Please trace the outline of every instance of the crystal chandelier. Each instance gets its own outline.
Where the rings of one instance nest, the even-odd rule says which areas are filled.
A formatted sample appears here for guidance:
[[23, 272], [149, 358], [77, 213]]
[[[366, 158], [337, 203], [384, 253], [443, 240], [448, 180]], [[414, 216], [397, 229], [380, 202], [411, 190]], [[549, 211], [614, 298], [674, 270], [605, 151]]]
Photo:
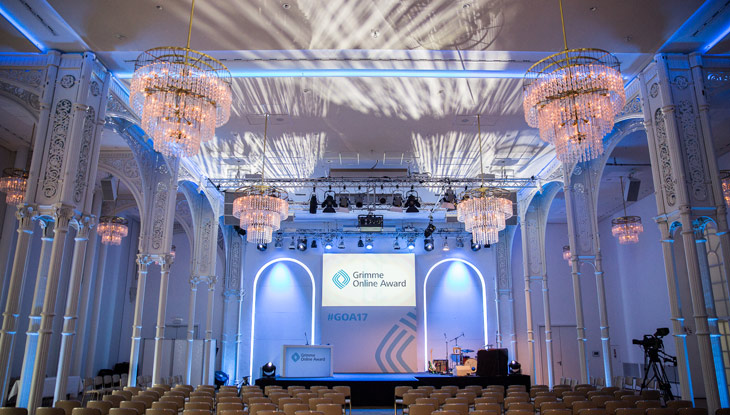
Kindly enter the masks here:
[[[512, 202], [507, 197], [509, 193], [505, 190], [494, 188], [485, 188], [483, 181], [480, 188], [468, 190], [463, 194], [461, 202], [457, 206], [457, 220], [465, 224], [465, 230], [472, 233], [473, 242], [480, 245], [494, 244], [498, 242], [498, 233], [505, 228], [506, 222], [513, 214]], [[477, 114], [478, 135], [480, 154], [480, 166], [482, 180], [484, 176], [482, 150], [482, 144], [480, 124], [480, 116]]]
[[232, 213], [234, 217], [239, 218], [241, 228], [246, 230], [247, 242], [259, 244], [267, 244], [271, 242], [273, 232], [280, 229], [280, 221], [288, 217], [288, 204], [286, 192], [274, 187], [264, 185], [264, 173], [266, 158], [266, 140], [269, 114], [265, 114], [265, 121], [262, 165], [261, 172], [261, 185], [238, 189], [239, 196], [234, 200]]
[[726, 206], [730, 207], [730, 172], [726, 171], [719, 172], [723, 175], [721, 181], [723, 195], [725, 202]]
[[523, 89], [523, 106], [526, 120], [529, 126], [539, 129], [541, 139], [555, 146], [557, 159], [563, 163], [583, 162], [599, 157], [603, 152], [603, 138], [613, 129], [615, 116], [621, 111], [625, 103], [625, 92], [618, 59], [609, 52], [598, 49], [568, 49], [563, 17], [562, 0], [559, 0], [560, 4], [561, 23], [563, 30], [564, 50], [540, 60], [529, 68], [524, 78]]
[[101, 243], [109, 245], [120, 245], [122, 238], [128, 236], [128, 230], [127, 221], [125, 218], [117, 216], [101, 216], [97, 228], [97, 232], [101, 237]]
[[6, 194], [6, 204], [11, 205], [16, 205], [22, 202], [27, 188], [28, 173], [24, 170], [15, 168], [7, 168], [3, 170], [3, 175], [0, 179], [0, 191]]
[[562, 258], [570, 263], [571, 259], [571, 253], [569, 244], [562, 247]]
[[612, 219], [611, 223], [612, 225], [612, 235], [618, 238], [620, 244], [633, 244], [639, 242], [639, 234], [643, 232], [643, 225], [639, 216], [628, 216], [626, 212], [626, 207], [624, 193], [623, 179], [621, 176], [621, 196], [623, 204], [624, 216], [619, 217]]
[[140, 54], [135, 63], [135, 69], [130, 88], [130, 103], [134, 110], [142, 116], [142, 128], [152, 137], [155, 150], [166, 156], [193, 156], [198, 153], [201, 143], [213, 139], [216, 127], [224, 125], [229, 119], [232, 97], [230, 72], [221, 62], [210, 56], [190, 48], [190, 39], [195, 1], [193, 0], [188, 31], [187, 44], [185, 48], [167, 46], [150, 49]]

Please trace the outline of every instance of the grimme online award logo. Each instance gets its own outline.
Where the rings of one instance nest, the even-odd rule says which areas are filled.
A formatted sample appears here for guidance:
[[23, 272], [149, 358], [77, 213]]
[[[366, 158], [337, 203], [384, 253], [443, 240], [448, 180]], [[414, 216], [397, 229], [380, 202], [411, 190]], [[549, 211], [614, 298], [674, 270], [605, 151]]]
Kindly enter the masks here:
[[[398, 281], [389, 281], [385, 279], [385, 273], [377, 273], [359, 272], [357, 271], [353, 273], [352, 287], [406, 287], [406, 280]], [[341, 269], [333, 275], [332, 280], [336, 287], [342, 290], [351, 282], [351, 278], [348, 273]]]
[[336, 273], [335, 273], [332, 279], [333, 283], [340, 289], [343, 289], [350, 281], [351, 280], [348, 274], [343, 270], [340, 270]]

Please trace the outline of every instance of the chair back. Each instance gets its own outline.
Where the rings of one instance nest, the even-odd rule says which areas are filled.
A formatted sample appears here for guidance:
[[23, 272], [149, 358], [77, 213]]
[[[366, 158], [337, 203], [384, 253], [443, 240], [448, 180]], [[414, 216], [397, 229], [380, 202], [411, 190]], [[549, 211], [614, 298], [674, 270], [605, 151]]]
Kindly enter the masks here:
[[[39, 407], [37, 408], [36, 409], [36, 415], [65, 415], [65, 411], [61, 408], [51, 407]], [[133, 414], [131, 415], [135, 415], [137, 414]]]
[[321, 403], [317, 405], [316, 410], [317, 412], [321, 412], [325, 415], [342, 415], [342, 406], [337, 404], [327, 403]]
[[[318, 410], [316, 405], [323, 404], [332, 404], [333, 402], [331, 398], [318, 397], [316, 398], [310, 398], [308, 404], [310, 410]], [[290, 398], [293, 399], [298, 399], [296, 398]], [[288, 402], [291, 403], [296, 403], [294, 402]]]
[[139, 415], [137, 411], [135, 409], [129, 408], [111, 408], [109, 412], [109, 415]]
[[123, 401], [121, 402], [119, 407], [122, 408], [129, 409], [133, 409], [137, 411], [139, 415], [143, 414], [147, 408], [145, 402], [131, 400], [129, 401]]
[[101, 413], [98, 409], [94, 408], [87, 408], [77, 407], [72, 409], [72, 415], [101, 415]]
[[708, 412], [706, 408], [690, 408], [684, 407], [686, 408], [679, 408], [677, 411], [677, 415], [708, 415]]
[[[81, 402], [76, 400], [60, 400], [55, 403], [54, 407], [61, 408], [65, 411], [65, 415], [72, 415], [72, 411], [74, 408], [81, 407]], [[0, 415], [14, 415], [12, 414], [6, 414], [0, 413]]]

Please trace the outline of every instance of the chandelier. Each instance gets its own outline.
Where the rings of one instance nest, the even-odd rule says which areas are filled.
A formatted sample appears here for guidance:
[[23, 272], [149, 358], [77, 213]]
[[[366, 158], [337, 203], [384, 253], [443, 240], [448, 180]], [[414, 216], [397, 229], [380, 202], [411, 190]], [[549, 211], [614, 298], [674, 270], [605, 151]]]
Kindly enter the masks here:
[[623, 179], [621, 176], [621, 196], [623, 204], [624, 216], [619, 217], [612, 219], [611, 223], [612, 227], [612, 235], [618, 238], [620, 244], [633, 244], [639, 242], [639, 234], [643, 232], [643, 225], [639, 216], [628, 216], [626, 212], [626, 207], [624, 193]]
[[0, 191], [6, 194], [6, 204], [11, 205], [16, 205], [22, 202], [27, 188], [28, 172], [22, 169], [12, 168], [7, 168], [3, 170], [3, 175], [0, 179]]
[[569, 244], [562, 247], [562, 258], [570, 263], [571, 261], [571, 253]]
[[283, 190], [263, 184], [266, 158], [266, 140], [269, 114], [266, 114], [263, 147], [263, 153], [261, 173], [261, 185], [244, 188], [235, 191], [241, 195], [234, 200], [232, 213], [234, 217], [239, 218], [241, 228], [246, 230], [247, 242], [259, 244], [267, 244], [271, 242], [273, 232], [280, 229], [280, 221], [288, 217], [288, 207], [287, 194]]
[[190, 41], [195, 1], [192, 1], [186, 48], [167, 46], [150, 49], [140, 54], [135, 63], [135, 71], [131, 82], [130, 95], [130, 103], [134, 110], [142, 116], [142, 128], [152, 137], [155, 150], [166, 156], [193, 156], [198, 153], [201, 143], [213, 139], [216, 127], [224, 125], [229, 119], [232, 97], [230, 72], [221, 62], [210, 56], [190, 48]]
[[127, 221], [125, 218], [117, 216], [101, 216], [97, 228], [97, 232], [101, 237], [101, 243], [108, 245], [120, 245], [122, 238], [128, 236], [128, 230]]
[[[457, 221], [464, 223], [465, 230], [472, 233], [473, 242], [480, 245], [486, 245], [498, 242], [498, 232], [506, 228], [506, 222], [513, 214], [512, 202], [506, 197], [510, 194], [506, 190], [495, 188], [485, 188], [483, 182], [480, 188], [468, 190], [463, 194], [461, 202], [457, 206]], [[484, 177], [482, 149], [482, 144], [480, 124], [480, 116], [477, 114], [478, 134], [480, 153], [480, 161], [481, 177]]]
[[730, 207], [730, 171], [721, 171], [722, 177], [721, 181], [723, 196], [726, 206]]
[[523, 106], [526, 120], [529, 126], [539, 129], [541, 139], [555, 146], [557, 159], [563, 163], [583, 162], [599, 157], [603, 152], [603, 138], [613, 129], [615, 116], [621, 111], [625, 103], [625, 92], [618, 59], [609, 52], [598, 49], [568, 49], [563, 16], [562, 0], [559, 1], [564, 44], [564, 50], [540, 60], [527, 70], [523, 84]]

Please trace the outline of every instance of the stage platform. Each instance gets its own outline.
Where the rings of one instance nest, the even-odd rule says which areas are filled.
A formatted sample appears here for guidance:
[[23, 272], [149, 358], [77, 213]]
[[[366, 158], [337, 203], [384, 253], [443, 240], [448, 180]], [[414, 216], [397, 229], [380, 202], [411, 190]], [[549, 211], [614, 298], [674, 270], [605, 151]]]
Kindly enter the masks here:
[[394, 402], [394, 387], [399, 386], [410, 386], [415, 387], [423, 385], [438, 387], [449, 385], [455, 385], [461, 388], [468, 385], [478, 385], [484, 387], [491, 385], [525, 385], [529, 390], [530, 382], [530, 377], [526, 375], [494, 376], [467, 376], [461, 377], [424, 373], [415, 373], [378, 374], [360, 373], [336, 373], [333, 377], [315, 378], [292, 378], [288, 377], [262, 378], [256, 379], [255, 384], [263, 387], [269, 385], [279, 385], [283, 387], [298, 385], [308, 387], [316, 385], [321, 385], [330, 387], [341, 385], [350, 386], [353, 406], [367, 407], [378, 406], [392, 406]]

